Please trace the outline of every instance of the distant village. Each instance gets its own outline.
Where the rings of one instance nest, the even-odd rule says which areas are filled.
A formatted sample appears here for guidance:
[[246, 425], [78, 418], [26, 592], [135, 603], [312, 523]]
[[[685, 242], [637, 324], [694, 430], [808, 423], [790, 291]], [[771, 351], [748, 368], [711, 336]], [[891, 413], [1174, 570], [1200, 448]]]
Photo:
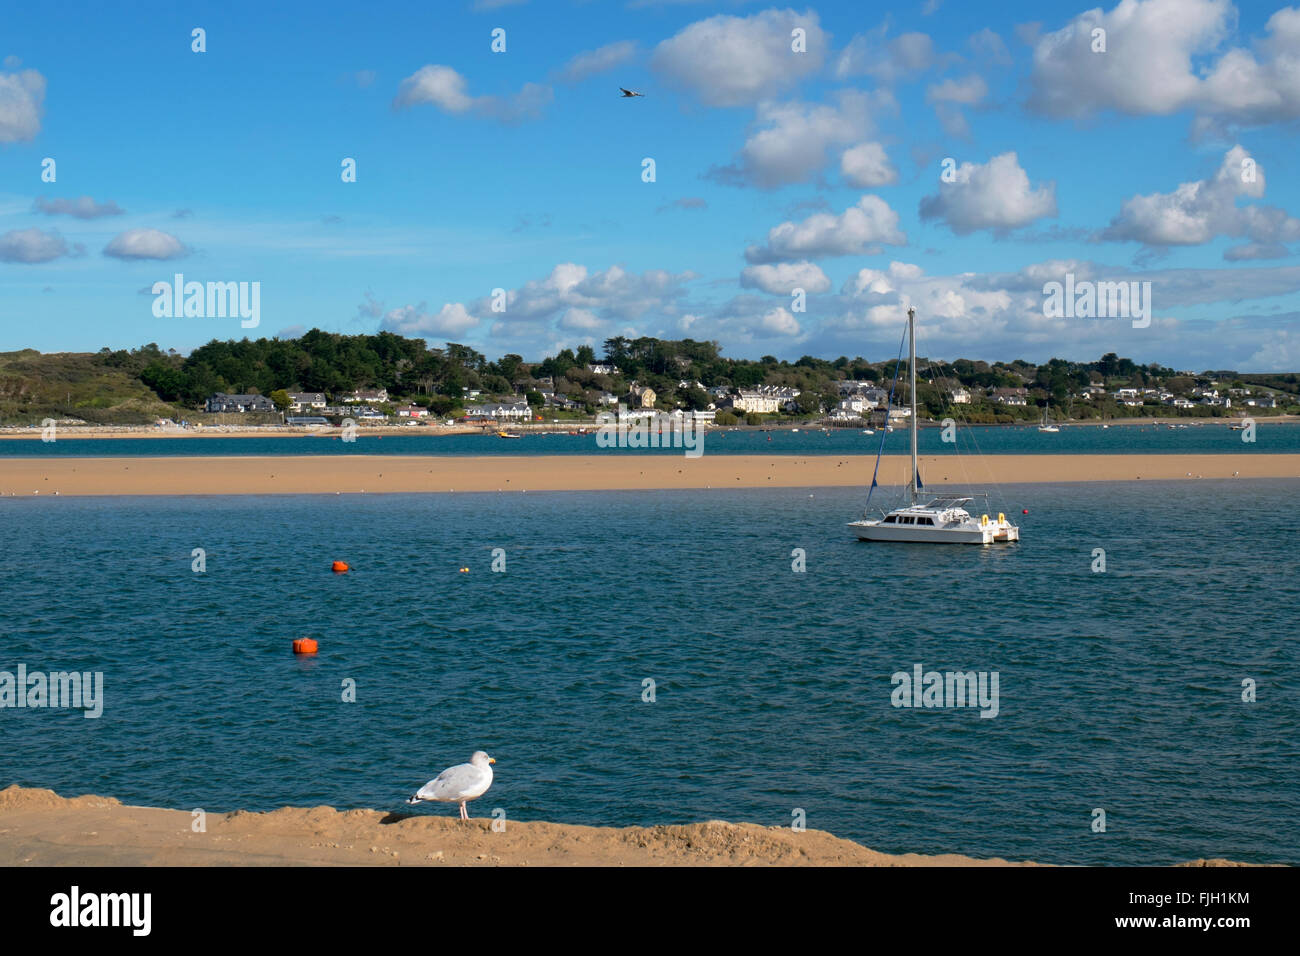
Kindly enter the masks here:
[[[818, 394], [813, 405], [798, 386], [760, 384], [746, 388], [679, 379], [675, 393], [703, 395], [702, 407], [688, 408], [681, 397], [664, 402], [654, 388], [634, 380], [618, 391], [600, 390], [588, 397], [557, 392], [554, 377], [544, 376], [521, 383], [512, 395], [490, 395], [475, 387], [463, 392], [464, 404], [445, 419], [450, 423], [495, 425], [588, 417], [605, 410], [630, 420], [664, 413], [710, 425], [756, 424], [782, 418], [818, 418], [833, 424], [894, 424], [909, 419], [910, 411], [902, 385], [896, 385], [892, 403], [889, 386], [870, 380], [849, 379], [835, 382], [833, 394]], [[218, 392], [209, 397], [203, 410], [211, 414], [280, 413], [289, 425], [328, 425], [348, 418], [360, 424], [419, 424], [431, 418], [442, 420], [426, 402], [393, 399], [386, 387], [325, 395], [321, 392], [297, 392], [229, 394]], [[1108, 403], [1118, 411], [1222, 415], [1230, 409], [1275, 410], [1281, 407], [1276, 391], [1260, 387], [1224, 387], [1192, 373], [1178, 373], [1193, 383], [1181, 391], [1160, 387], [1120, 387], [1111, 389], [1097, 381], [1069, 394], [1069, 408], [1093, 411]], [[945, 387], [926, 381], [931, 406], [937, 389], [944, 404], [996, 411], [1047, 407], [1042, 394], [1026, 386], [971, 387], [960, 385]], [[615, 379], [620, 372], [613, 364], [589, 363], [585, 369], [593, 375]]]
[[[347, 335], [312, 329], [292, 339], [213, 340], [184, 355], [151, 343], [136, 349], [42, 355], [30, 349], [0, 360], [0, 419], [31, 423], [45, 418], [102, 423], [178, 422], [196, 425], [396, 426], [581, 428], [606, 413], [633, 419], [660, 414], [718, 427], [813, 423], [828, 427], [881, 426], [908, 420], [910, 371], [893, 357], [874, 362], [860, 357], [730, 358], [712, 341], [614, 337], [603, 342], [603, 354], [588, 344], [531, 362], [511, 353], [492, 359], [464, 344], [432, 345], [425, 340], [386, 332]], [[1093, 362], [1052, 358], [1046, 362], [916, 359], [916, 401], [920, 422], [940, 422], [949, 417], [974, 425], [1159, 417], [1239, 418], [1247, 416], [1300, 415], [1300, 373], [1244, 373], [1231, 370], [1177, 370], [1108, 353]]]

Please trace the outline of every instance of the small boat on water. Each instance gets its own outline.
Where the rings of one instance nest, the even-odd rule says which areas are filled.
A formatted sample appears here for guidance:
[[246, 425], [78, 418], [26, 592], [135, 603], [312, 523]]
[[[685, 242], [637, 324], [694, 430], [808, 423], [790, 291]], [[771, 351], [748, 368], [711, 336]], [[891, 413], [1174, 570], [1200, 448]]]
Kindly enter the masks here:
[[497, 432], [497, 437], [504, 439], [518, 439], [523, 437], [522, 434], [509, 432], [502, 430]]
[[1042, 421], [1038, 428], [1038, 432], [1049, 433], [1059, 433], [1060, 430], [1058, 426], [1049, 422], [1047, 415], [1047, 409], [1044, 405]]
[[[917, 504], [922, 487], [919, 472], [917, 430], [915, 320], [915, 309], [908, 308], [910, 397], [911, 478], [909, 488], [909, 503], [878, 518], [863, 517], [847, 524], [858, 540], [923, 543], [974, 544], [987, 545], [995, 543], [1019, 541], [1019, 529], [1000, 512], [994, 521], [986, 511], [977, 520], [964, 506], [978, 497], [987, 500], [987, 495], [938, 494], [924, 504]], [[883, 438], [876, 462], [877, 470], [884, 443]], [[873, 475], [872, 489], [877, 485]]]

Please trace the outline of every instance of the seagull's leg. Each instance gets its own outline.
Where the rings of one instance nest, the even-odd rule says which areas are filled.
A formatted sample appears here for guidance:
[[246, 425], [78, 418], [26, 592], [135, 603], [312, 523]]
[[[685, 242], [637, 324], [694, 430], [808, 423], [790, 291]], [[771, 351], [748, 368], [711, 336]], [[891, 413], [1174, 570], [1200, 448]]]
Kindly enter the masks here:
[[467, 811], [466, 805], [466, 801], [460, 801], [459, 807], [460, 809], [460, 818], [463, 820], [468, 820], [469, 818]]

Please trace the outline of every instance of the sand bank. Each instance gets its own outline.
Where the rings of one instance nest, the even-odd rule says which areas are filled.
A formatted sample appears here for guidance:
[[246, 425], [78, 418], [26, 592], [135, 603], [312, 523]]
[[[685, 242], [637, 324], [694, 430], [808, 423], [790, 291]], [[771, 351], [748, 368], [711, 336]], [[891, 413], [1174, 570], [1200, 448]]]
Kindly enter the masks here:
[[[341, 812], [329, 807], [285, 808], [266, 813], [207, 813], [206, 832], [193, 832], [191, 811], [125, 806], [115, 799], [92, 796], [64, 798], [48, 790], [14, 787], [0, 791], [0, 866], [289, 865], [487, 866], [494, 865], [637, 865], [1003, 866], [1032, 865], [954, 855], [884, 854], [816, 829], [797, 833], [786, 827], [713, 822], [671, 826], [612, 828], [507, 820], [504, 833], [493, 831], [490, 817], [461, 823], [452, 812], [409, 814], [356, 809]], [[1234, 865], [1214, 859], [1189, 865]]]
[[[601, 456], [468, 457], [364, 456], [105, 458], [0, 458], [0, 495], [146, 495], [449, 492], [867, 486], [871, 480], [873, 456], [706, 455], [692, 460], [683, 456], [610, 454]], [[982, 489], [1010, 483], [1232, 478], [1300, 478], [1300, 454], [1249, 454], [1225, 455], [1034, 455], [921, 457], [921, 469], [929, 491]], [[908, 480], [907, 456], [882, 457], [880, 483], [900, 486]]]

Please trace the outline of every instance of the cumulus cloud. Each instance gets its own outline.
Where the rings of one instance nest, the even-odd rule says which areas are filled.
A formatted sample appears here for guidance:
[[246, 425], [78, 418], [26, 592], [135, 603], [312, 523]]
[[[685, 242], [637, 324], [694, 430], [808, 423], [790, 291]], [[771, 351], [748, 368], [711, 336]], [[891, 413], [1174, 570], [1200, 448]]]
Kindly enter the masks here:
[[[758, 108], [754, 128], [732, 165], [711, 170], [708, 178], [736, 185], [750, 185], [770, 189], [793, 183], [809, 181], [825, 166], [829, 149], [863, 139], [869, 131], [871, 110], [882, 102], [870, 94], [853, 90], [837, 92], [833, 104], [782, 103], [764, 102]], [[892, 97], [884, 101], [892, 105]]]
[[33, 211], [41, 212], [47, 215], [69, 215], [76, 218], [89, 220], [108, 216], [121, 215], [126, 212], [113, 201], [97, 203], [90, 196], [83, 196], [76, 199], [48, 199], [39, 196], [33, 204]]
[[831, 282], [819, 266], [807, 261], [798, 262], [756, 265], [746, 267], [741, 273], [740, 284], [743, 288], [756, 288], [771, 294], [790, 295], [796, 287], [812, 294], [827, 292], [831, 287]]
[[407, 336], [432, 337], [457, 336], [479, 324], [479, 319], [467, 312], [464, 306], [458, 303], [446, 303], [436, 312], [427, 311], [426, 303], [422, 302], [418, 306], [406, 305], [386, 312], [380, 325], [381, 329]]
[[968, 41], [970, 48], [978, 58], [996, 65], [1009, 65], [1013, 61], [1005, 43], [999, 34], [986, 27], [972, 35]]
[[934, 105], [938, 119], [945, 131], [951, 136], [963, 139], [970, 139], [970, 129], [966, 118], [959, 107], [977, 105], [984, 99], [988, 91], [986, 82], [976, 73], [960, 79], [949, 79], [929, 86], [927, 90], [927, 101]]
[[553, 98], [551, 87], [528, 82], [516, 93], [507, 97], [470, 95], [466, 79], [451, 67], [436, 64], [424, 66], [402, 81], [393, 103], [395, 109], [409, 108], [418, 105], [430, 105], [444, 112], [455, 115], [472, 113], [510, 124], [538, 118]]
[[899, 228], [899, 216], [886, 202], [873, 195], [864, 195], [857, 203], [839, 214], [816, 213], [798, 223], [791, 221], [783, 222], [769, 231], [766, 246], [750, 246], [745, 253], [747, 262], [761, 264], [787, 259], [802, 259], [829, 256], [878, 254], [880, 244], [903, 245], [907, 242], [906, 234]]
[[1300, 239], [1300, 222], [1278, 207], [1257, 205], [1237, 206], [1238, 199], [1261, 199], [1265, 190], [1265, 172], [1241, 145], [1236, 145], [1226, 153], [1218, 170], [1212, 178], [1180, 184], [1173, 192], [1134, 196], [1124, 202], [1119, 213], [1101, 235], [1104, 240], [1137, 241], [1148, 247], [1190, 246], [1204, 244], [1219, 235], [1245, 238], [1251, 241], [1224, 254], [1227, 259], [1274, 258], [1279, 243]]
[[[1124, 0], [1107, 13], [1096, 8], [1079, 14], [1062, 29], [1032, 38], [1034, 47], [1028, 106], [1049, 116], [1081, 118], [1107, 109], [1134, 115], [1165, 115], [1189, 108], [1198, 114], [1197, 130], [1293, 121], [1300, 116], [1300, 9], [1288, 6], [1275, 12], [1266, 23], [1266, 36], [1251, 48], [1225, 46], [1236, 23], [1236, 11], [1230, 0]], [[1105, 30], [1105, 53], [1093, 52], [1093, 31]]]
[[687, 284], [697, 276], [692, 272], [672, 273], [665, 270], [648, 270], [637, 275], [617, 265], [591, 273], [585, 265], [569, 262], [556, 265], [548, 276], [505, 291], [503, 312], [493, 311], [493, 297], [486, 296], [468, 303], [449, 303], [443, 306], [442, 315], [459, 317], [461, 321], [490, 322], [493, 336], [536, 338], [558, 330], [585, 333], [607, 328], [613, 323], [627, 323], [644, 319], [677, 319], [683, 312], [680, 306]]
[[889, 162], [887, 154], [882, 144], [875, 142], [863, 142], [846, 150], [841, 156], [841, 175], [850, 185], [860, 188], [872, 188], [895, 184], [898, 180], [898, 170]]
[[938, 61], [930, 35], [918, 32], [904, 33], [886, 43], [887, 28], [883, 25], [875, 30], [855, 36], [837, 58], [835, 65], [835, 75], [841, 79], [861, 75], [870, 75], [886, 85], [910, 78], [934, 65]]
[[[1108, 13], [1097, 7], [1079, 14], [1064, 28], [1041, 36], [1034, 47], [1028, 106], [1035, 111], [1058, 117], [1080, 117], [1103, 108], [1137, 115], [1170, 114], [1194, 102], [1201, 84], [1193, 70], [1192, 55], [1215, 48], [1225, 37], [1232, 8], [1229, 0], [1123, 0]], [[1104, 30], [1105, 52], [1094, 52], [1095, 30]]]
[[959, 236], [987, 228], [1001, 235], [1039, 219], [1056, 214], [1055, 183], [1048, 183], [1033, 187], [1026, 172], [1020, 166], [1015, 151], [995, 156], [985, 164], [964, 163], [955, 169], [955, 182], [941, 182], [938, 194], [922, 198], [919, 212], [923, 220], [941, 219]]
[[977, 74], [972, 74], [961, 79], [948, 79], [936, 84], [930, 85], [927, 90], [927, 101], [932, 103], [945, 102], [963, 105], [976, 105], [987, 95], [987, 83]]
[[[719, 15], [691, 24], [655, 48], [649, 65], [671, 85], [686, 90], [707, 106], [749, 106], [779, 93], [822, 69], [830, 37], [821, 29], [817, 13], [810, 9], [801, 13], [788, 9], [770, 9], [745, 17]], [[796, 27], [806, 31], [806, 52], [792, 51], [792, 32]]]
[[23, 230], [12, 230], [0, 236], [0, 261], [29, 264], [41, 263], [75, 253], [75, 249], [70, 247], [64, 239], [55, 231], [42, 231], [35, 228]]
[[631, 41], [620, 41], [577, 54], [557, 73], [557, 80], [566, 83], [577, 83], [593, 75], [608, 71], [629, 61], [636, 54], [636, 44]]
[[36, 70], [28, 69], [10, 73], [0, 73], [0, 143], [22, 142], [34, 139], [40, 128], [46, 84], [44, 76]]
[[800, 334], [801, 328], [798, 322], [790, 312], [784, 307], [776, 307], [765, 312], [759, 321], [758, 326], [761, 331], [766, 333], [770, 336], [796, 336]]
[[176, 259], [188, 255], [190, 250], [175, 236], [159, 230], [147, 228], [138, 228], [125, 231], [112, 239], [103, 249], [103, 255], [126, 260], [141, 260], [145, 259], [162, 260]]

